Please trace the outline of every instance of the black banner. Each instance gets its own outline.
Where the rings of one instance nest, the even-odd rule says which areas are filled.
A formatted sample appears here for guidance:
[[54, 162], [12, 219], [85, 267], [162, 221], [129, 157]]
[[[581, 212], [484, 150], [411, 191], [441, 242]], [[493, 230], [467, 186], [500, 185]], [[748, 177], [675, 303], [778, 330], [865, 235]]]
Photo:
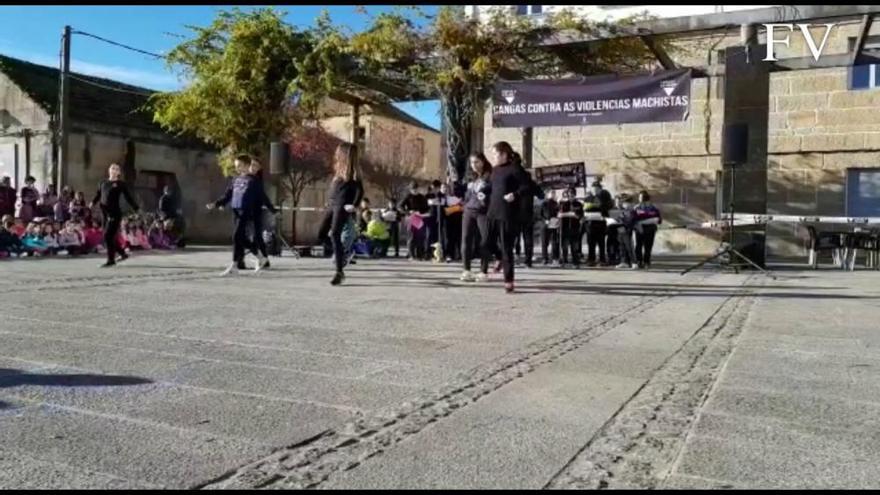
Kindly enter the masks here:
[[542, 188], [565, 189], [572, 187], [585, 187], [586, 183], [585, 162], [577, 162], [551, 166], [539, 167], [534, 169], [536, 176], [536, 181]]
[[613, 76], [599, 76], [576, 79], [550, 80], [534, 80], [497, 83], [493, 97], [492, 115], [494, 127], [576, 126], [652, 122], [681, 121], [686, 119], [689, 113], [691, 78], [689, 68], [644, 75], [623, 77]]

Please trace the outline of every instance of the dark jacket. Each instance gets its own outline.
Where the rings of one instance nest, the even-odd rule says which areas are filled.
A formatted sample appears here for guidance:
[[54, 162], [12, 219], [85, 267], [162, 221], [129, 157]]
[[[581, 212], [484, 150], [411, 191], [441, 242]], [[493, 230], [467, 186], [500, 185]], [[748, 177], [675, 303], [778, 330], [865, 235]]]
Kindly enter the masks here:
[[428, 213], [429, 209], [426, 196], [422, 194], [415, 194], [409, 193], [400, 204], [400, 208], [408, 214], [411, 211], [422, 213]]
[[13, 233], [4, 228], [0, 228], [0, 251], [11, 252], [19, 252], [24, 249], [20, 238]]
[[[491, 193], [491, 183], [488, 176], [476, 178], [467, 185], [467, 189], [465, 193], [465, 208], [469, 211], [485, 215], [488, 210], [488, 204]], [[481, 201], [479, 198], [479, 193], [483, 193], [486, 197]]]
[[131, 206], [133, 210], [138, 211], [139, 207], [133, 198], [125, 182], [120, 180], [113, 181], [109, 180], [104, 180], [99, 184], [98, 189], [91, 203], [100, 203], [102, 211], [113, 216], [117, 216], [121, 214], [121, 198], [124, 197], [127, 203]]
[[524, 222], [531, 223], [534, 218], [534, 198], [544, 199], [545, 196], [543, 191], [537, 184], [529, 173], [522, 167], [522, 173], [529, 178], [529, 184], [530, 192], [518, 197], [519, 209], [519, 219]]
[[614, 206], [614, 201], [610, 193], [603, 188], [597, 196], [591, 191], [586, 195], [584, 202], [584, 212], [598, 212], [602, 214], [602, 216], [607, 218], [609, 216], [609, 212]]
[[174, 196], [169, 194], [163, 194], [160, 198], [158, 208], [160, 214], [162, 218], [175, 218], [177, 215], [177, 211], [176, 202]]
[[336, 178], [331, 181], [328, 193], [329, 206], [332, 211], [337, 212], [344, 212], [344, 206], [349, 205], [358, 206], [363, 196], [363, 186], [360, 180], [354, 180], [346, 181]]
[[624, 227], [630, 232], [633, 228], [636, 221], [636, 213], [634, 208], [630, 207], [631, 208], [621, 208], [616, 218], [619, 224]]
[[662, 218], [659, 209], [651, 203], [639, 203], [634, 209], [636, 220], [642, 220], [652, 218], [658, 218], [659, 222], [657, 223], [662, 223]]
[[[519, 199], [523, 196], [532, 194], [532, 180], [523, 168], [509, 163], [493, 168], [490, 180], [491, 184], [491, 192], [488, 211], [488, 217], [493, 220], [499, 220], [509, 222], [518, 222], [520, 209]], [[515, 196], [513, 202], [507, 202], [503, 197], [511, 192]]]
[[266, 195], [264, 186], [262, 180], [250, 174], [244, 174], [236, 177], [231, 180], [224, 195], [214, 203], [217, 207], [229, 205], [232, 208], [252, 215], [259, 214], [264, 205], [273, 213], [276, 211]]
[[553, 218], [556, 218], [559, 212], [559, 205], [555, 199], [550, 198], [545, 201], [541, 206], [541, 216], [542, 220], [547, 221]]
[[11, 187], [0, 186], [0, 216], [7, 215], [5, 214], [14, 215], [15, 213], [15, 205], [17, 197], [17, 194], [15, 189]]
[[578, 200], [571, 200], [567, 201], [561, 201], [559, 204], [559, 211], [562, 213], [574, 212], [577, 218], [563, 218], [561, 224], [563, 228], [568, 231], [580, 227], [580, 221], [583, 217], [583, 206]]

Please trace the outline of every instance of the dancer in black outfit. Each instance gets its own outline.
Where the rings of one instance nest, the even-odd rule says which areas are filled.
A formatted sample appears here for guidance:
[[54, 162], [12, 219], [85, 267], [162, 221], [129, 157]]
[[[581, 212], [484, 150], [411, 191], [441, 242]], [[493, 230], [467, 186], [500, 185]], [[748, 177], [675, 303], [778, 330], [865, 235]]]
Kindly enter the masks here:
[[[516, 247], [518, 248], [521, 239], [524, 246], [525, 258], [524, 263], [527, 268], [531, 268], [533, 263], [534, 249], [534, 198], [544, 199], [544, 192], [534, 181], [531, 176], [525, 169], [520, 156], [518, 153], [514, 153], [515, 159], [515, 165], [522, 169], [522, 173], [529, 178], [531, 192], [518, 197], [519, 215], [519, 220], [518, 229], [516, 237]], [[517, 248], [517, 256], [519, 252]]]
[[531, 179], [523, 169], [514, 165], [514, 153], [509, 143], [503, 141], [493, 144], [492, 151], [494, 165], [490, 179], [491, 189], [488, 212], [489, 224], [489, 237], [491, 243], [500, 238], [501, 244], [502, 264], [504, 272], [505, 291], [511, 294], [514, 290], [514, 275], [513, 246], [520, 221], [518, 199], [527, 194], [532, 194]]
[[349, 143], [341, 143], [336, 150], [334, 158], [334, 174], [328, 194], [329, 202], [329, 208], [322, 223], [319, 234], [319, 238], [323, 239], [329, 231], [332, 241], [336, 273], [331, 281], [331, 285], [340, 285], [344, 280], [345, 276], [343, 271], [346, 261], [341, 236], [344, 227], [354, 213], [363, 196], [363, 187], [357, 167], [355, 146]]
[[[462, 227], [462, 241], [461, 248], [464, 264], [460, 280], [467, 282], [478, 280], [482, 282], [488, 280], [488, 269], [490, 257], [493, 251], [492, 247], [498, 245], [489, 237], [488, 203], [491, 192], [491, 165], [482, 153], [474, 153], [469, 158], [470, 167], [473, 173], [473, 179], [467, 186]], [[477, 252], [480, 256], [480, 273], [475, 278], [471, 271], [472, 260]]]
[[263, 209], [264, 205], [272, 215], [278, 214], [278, 211], [269, 199], [265, 191], [261, 164], [256, 159], [251, 159], [249, 167], [249, 174], [252, 178], [250, 185], [251, 190], [248, 191], [248, 198], [249, 202], [253, 203], [252, 223], [253, 229], [253, 246], [251, 250], [258, 259], [258, 261], [255, 271], [259, 271], [270, 267], [270, 263], [268, 257], [268, 251], [263, 236], [263, 219], [264, 221]]
[[104, 239], [107, 251], [107, 262], [101, 267], [113, 267], [116, 263], [116, 254], [120, 254], [120, 261], [126, 260], [128, 256], [118, 243], [118, 235], [122, 214], [120, 202], [120, 198], [123, 197], [136, 213], [140, 208], [132, 197], [126, 184], [121, 180], [121, 167], [114, 162], [108, 169], [108, 179], [101, 182], [91, 204], [92, 208], [100, 202], [104, 224]]

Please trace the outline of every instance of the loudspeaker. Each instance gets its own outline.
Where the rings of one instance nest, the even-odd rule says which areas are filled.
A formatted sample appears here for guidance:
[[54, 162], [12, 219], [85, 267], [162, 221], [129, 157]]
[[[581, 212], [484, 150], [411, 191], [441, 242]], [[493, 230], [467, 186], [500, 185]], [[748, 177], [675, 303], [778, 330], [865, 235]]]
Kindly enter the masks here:
[[722, 145], [722, 161], [724, 165], [740, 165], [746, 163], [748, 159], [748, 124], [729, 124], [724, 127]]
[[271, 142], [270, 147], [269, 168], [270, 174], [274, 176], [287, 174], [289, 161], [288, 156], [288, 149], [286, 143], [280, 142]]

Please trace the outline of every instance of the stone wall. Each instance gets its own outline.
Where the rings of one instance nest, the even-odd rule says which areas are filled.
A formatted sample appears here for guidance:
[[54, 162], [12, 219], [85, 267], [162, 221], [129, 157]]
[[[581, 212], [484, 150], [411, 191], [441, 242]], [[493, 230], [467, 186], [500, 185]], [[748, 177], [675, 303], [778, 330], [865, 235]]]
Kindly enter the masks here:
[[[716, 218], [722, 126], [724, 119], [724, 77], [711, 77], [692, 80], [690, 114], [684, 122], [572, 127], [534, 128], [534, 167], [576, 161], [586, 161], [588, 174], [603, 174], [605, 185], [614, 193], [650, 190], [670, 226]], [[852, 167], [876, 167], [880, 162], [880, 90], [847, 90], [847, 68], [833, 68], [771, 73], [767, 168], [767, 213], [844, 215], [846, 169]], [[674, 57], [679, 66], [719, 66], [719, 50], [740, 44], [739, 31], [676, 39]], [[709, 253], [717, 244], [718, 234], [711, 231], [668, 230], [658, 235], [657, 252]], [[768, 229], [768, 256], [804, 255], [805, 233], [785, 226]], [[847, 53], [848, 38], [857, 36], [858, 21], [848, 21], [833, 29], [823, 54]], [[507, 139], [517, 149], [521, 148], [521, 129], [492, 129], [490, 112], [484, 113], [485, 144]], [[781, 59], [811, 55], [799, 31], [790, 36], [790, 47], [778, 45], [777, 56]], [[825, 28], [813, 30], [815, 39], [821, 40]], [[870, 34], [880, 34], [880, 26], [875, 25]], [[766, 37], [761, 33], [758, 41], [763, 43]]]
[[[71, 187], [86, 193], [87, 199], [91, 199], [100, 181], [106, 177], [107, 166], [114, 162], [122, 165], [125, 159], [126, 141], [132, 140], [135, 152], [134, 165], [137, 172], [165, 172], [174, 173], [181, 191], [181, 207], [187, 223], [187, 235], [193, 240], [203, 242], [229, 242], [231, 221], [228, 213], [206, 210], [205, 205], [221, 196], [226, 187], [227, 179], [221, 174], [215, 151], [192, 149], [169, 144], [146, 132], [127, 130], [124, 135], [97, 124], [78, 123], [69, 138], [70, 159], [68, 180]], [[153, 198], [140, 196], [136, 199], [143, 208], [152, 210], [156, 207]]]

